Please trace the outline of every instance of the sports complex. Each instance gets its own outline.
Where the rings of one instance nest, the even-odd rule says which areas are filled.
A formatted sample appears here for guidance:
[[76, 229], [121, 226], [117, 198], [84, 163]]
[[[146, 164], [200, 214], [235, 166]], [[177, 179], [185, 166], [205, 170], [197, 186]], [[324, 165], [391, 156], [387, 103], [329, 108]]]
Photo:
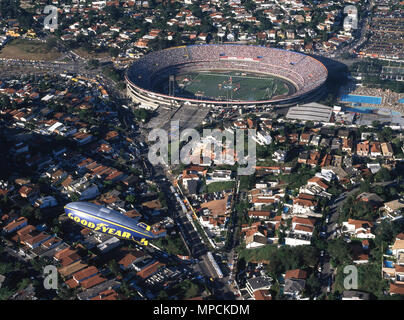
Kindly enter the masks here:
[[183, 104], [212, 105], [241, 105], [283, 104], [296, 103], [319, 92], [327, 79], [328, 73], [326, 67], [319, 61], [307, 55], [285, 50], [260, 46], [222, 44], [220, 45], [195, 45], [176, 47], [150, 53], [140, 58], [129, 67], [126, 74], [127, 92], [133, 101], [154, 108], [161, 105], [179, 106]]

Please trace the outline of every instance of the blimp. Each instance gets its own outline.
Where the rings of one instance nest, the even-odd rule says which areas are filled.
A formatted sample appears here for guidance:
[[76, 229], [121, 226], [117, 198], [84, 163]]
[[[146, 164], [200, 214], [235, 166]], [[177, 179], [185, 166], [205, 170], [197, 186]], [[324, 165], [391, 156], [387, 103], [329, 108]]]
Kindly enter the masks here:
[[143, 245], [148, 245], [148, 240], [155, 238], [150, 226], [142, 222], [130, 218], [123, 214], [100, 205], [87, 202], [72, 202], [65, 205], [64, 210], [68, 217], [83, 227], [99, 232], [117, 237], [122, 239], [134, 241]]

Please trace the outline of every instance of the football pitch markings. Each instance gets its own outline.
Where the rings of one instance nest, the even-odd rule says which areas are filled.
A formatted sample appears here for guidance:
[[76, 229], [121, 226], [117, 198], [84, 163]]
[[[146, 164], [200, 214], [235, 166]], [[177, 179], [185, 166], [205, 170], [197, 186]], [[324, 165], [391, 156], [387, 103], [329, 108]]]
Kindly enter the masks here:
[[[252, 75], [247, 73], [231, 72], [218, 73], [206, 72], [201, 71], [178, 75], [177, 80], [182, 84], [182, 93], [189, 91], [187, 95], [192, 94], [202, 96], [207, 96], [227, 100], [231, 99], [244, 100], [260, 100], [269, 99], [275, 96], [283, 95], [289, 92], [289, 88], [285, 81], [274, 76], [266, 76]], [[183, 80], [188, 78], [188, 82]], [[224, 78], [228, 80], [221, 81]]]

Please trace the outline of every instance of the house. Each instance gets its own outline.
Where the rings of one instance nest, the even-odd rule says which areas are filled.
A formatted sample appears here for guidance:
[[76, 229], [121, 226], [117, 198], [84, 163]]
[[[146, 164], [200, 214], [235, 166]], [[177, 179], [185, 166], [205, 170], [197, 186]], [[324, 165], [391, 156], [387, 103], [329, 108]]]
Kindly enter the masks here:
[[319, 145], [321, 138], [321, 136], [319, 135], [313, 135], [311, 141], [310, 140], [310, 145], [317, 147]]
[[316, 151], [311, 151], [313, 152], [310, 152], [309, 156], [306, 162], [308, 164], [312, 166], [313, 167], [317, 166], [319, 162], [320, 158], [320, 153]]
[[372, 158], [376, 158], [382, 156], [381, 146], [379, 142], [372, 142], [370, 146], [370, 155]]
[[309, 144], [311, 136], [311, 134], [309, 133], [302, 133], [300, 137], [300, 143], [298, 144], [305, 145]]
[[132, 251], [124, 256], [118, 263], [123, 270], [127, 270], [128, 269], [133, 268], [133, 264], [138, 262], [148, 257], [145, 253], [139, 250], [135, 250], [137, 251]]
[[53, 256], [56, 261], [60, 262], [62, 268], [63, 267], [64, 267], [74, 263], [81, 260], [81, 258], [78, 254], [76, 250], [73, 250], [69, 247], [66, 248], [58, 251]]
[[366, 142], [360, 143], [357, 144], [356, 149], [356, 154], [359, 156], [363, 157], [367, 157], [369, 154], [369, 144], [366, 140]]
[[294, 233], [298, 233], [303, 234], [309, 236], [311, 236], [314, 230], [314, 228], [316, 220], [312, 218], [305, 218], [294, 216], [292, 219], [292, 224], [291, 228], [293, 232]]
[[392, 158], [394, 155], [393, 149], [390, 143], [384, 142], [385, 143], [381, 143], [381, 148], [383, 156], [384, 157], [388, 158]]
[[81, 262], [81, 261], [77, 261], [67, 266], [59, 268], [58, 271], [64, 278], [68, 278], [69, 277], [73, 274], [87, 267], [88, 265]]
[[85, 290], [91, 288], [104, 282], [108, 280], [104, 278], [97, 274], [98, 275], [96, 275], [85, 280], [81, 282], [81, 287]]
[[362, 202], [369, 203], [372, 207], [377, 208], [381, 206], [383, 202], [383, 200], [381, 197], [374, 193], [370, 193], [364, 192], [360, 194], [359, 194], [356, 199]]
[[248, 212], [248, 216], [251, 218], [263, 219], [267, 219], [270, 218], [271, 214], [271, 212], [270, 211], [256, 210], [249, 210]]
[[278, 163], [284, 163], [287, 155], [287, 151], [283, 150], [277, 150], [273, 153], [272, 160]]
[[384, 204], [384, 209], [389, 215], [396, 216], [396, 215], [401, 213], [401, 212], [404, 207], [404, 201], [401, 200], [401, 199], [397, 199], [392, 201], [386, 202]]
[[365, 239], [373, 239], [376, 237], [375, 236], [371, 231], [373, 227], [373, 223], [368, 221], [362, 220], [348, 219], [348, 221], [343, 222], [343, 229], [352, 236], [356, 238]]
[[316, 201], [314, 196], [313, 195], [305, 194], [299, 194], [299, 196], [298, 197], [293, 199], [293, 213], [296, 214], [306, 214], [306, 215], [314, 212], [317, 205], [317, 201]]
[[399, 265], [404, 265], [404, 238], [402, 239], [399, 238], [399, 236], [397, 236], [395, 242], [391, 248], [392, 252], [392, 254], [396, 257], [398, 266]]
[[300, 153], [298, 157], [298, 163], [305, 164], [307, 163], [309, 156], [309, 155], [308, 151], [304, 151]]
[[27, 238], [22, 241], [20, 241], [31, 249], [33, 249], [39, 246], [44, 242], [47, 240], [49, 240], [52, 236], [44, 232], [39, 232], [41, 233], [36, 234], [36, 232], [31, 233], [33, 234], [30, 233]]
[[3, 232], [7, 233], [11, 233], [20, 229], [26, 226], [27, 226], [27, 218], [23, 217], [19, 217], [3, 227]]
[[138, 276], [144, 280], [145, 280], [150, 277], [156, 273], [163, 267], [165, 267], [165, 264], [161, 262], [157, 261], [156, 261], [152, 263], [143, 268], [135, 274]]
[[29, 199], [30, 201], [35, 198], [38, 194], [39, 193], [39, 189], [37, 186], [29, 185], [24, 185], [18, 191], [21, 197]]
[[255, 136], [253, 136], [253, 138], [258, 144], [263, 145], [270, 145], [272, 142], [272, 138], [270, 134], [270, 133], [262, 131], [258, 131], [255, 138]]
[[351, 245], [351, 250], [353, 259], [353, 263], [358, 264], [365, 264], [369, 262], [369, 258], [368, 249], [365, 249], [366, 246], [362, 245], [354, 244]]
[[390, 295], [398, 294], [400, 295], [404, 295], [404, 284], [400, 284], [390, 283], [390, 290], [389, 288]]
[[257, 232], [258, 233], [253, 234], [249, 236], [246, 236], [245, 241], [246, 245], [246, 249], [252, 249], [261, 247], [266, 245], [267, 243], [268, 245], [267, 237], [266, 237], [262, 235]]
[[307, 276], [307, 272], [304, 271], [299, 269], [294, 269], [296, 270], [288, 270], [285, 275], [284, 295], [289, 296], [294, 299], [299, 299], [301, 294], [304, 290]]
[[98, 274], [98, 269], [94, 266], [90, 266], [88, 267], [83, 269], [73, 274], [72, 278], [71, 280], [67, 282], [67, 284], [70, 288], [74, 288], [76, 287], [86, 280], [90, 279]]
[[259, 290], [269, 290], [271, 287], [271, 283], [272, 279], [270, 277], [261, 276], [257, 277], [251, 278], [246, 281], [246, 288], [251, 297], [254, 297], [254, 292], [255, 292]]
[[272, 300], [272, 297], [270, 291], [268, 290], [262, 289], [264, 290], [255, 290], [257, 291], [253, 292], [253, 296], [254, 300]]
[[120, 298], [120, 296], [115, 290], [111, 289], [107, 289], [107, 290], [101, 292], [96, 296], [90, 299], [91, 300], [119, 300]]
[[295, 246], [302, 245], [310, 245], [313, 232], [314, 232], [314, 227], [316, 220], [312, 218], [305, 218], [294, 216], [292, 219], [291, 231], [287, 231], [287, 236], [285, 239], [285, 245]]
[[324, 180], [318, 177], [313, 177], [307, 181], [307, 186], [311, 186], [311, 185], [315, 186], [323, 191], [326, 191], [329, 187], [324, 181]]
[[342, 143], [342, 150], [343, 152], [347, 152], [349, 155], [352, 154], [353, 148], [353, 140], [348, 138], [343, 138]]
[[230, 170], [214, 170], [212, 174], [208, 175], [211, 177], [205, 182], [208, 184], [214, 182], [220, 182], [231, 181], [232, 171]]

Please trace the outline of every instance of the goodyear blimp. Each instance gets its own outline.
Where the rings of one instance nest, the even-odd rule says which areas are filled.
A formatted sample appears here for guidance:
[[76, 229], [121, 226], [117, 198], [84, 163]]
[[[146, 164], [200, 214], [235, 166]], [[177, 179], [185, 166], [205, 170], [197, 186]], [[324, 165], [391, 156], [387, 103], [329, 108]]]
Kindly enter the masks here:
[[68, 217], [77, 223], [86, 228], [123, 239], [134, 241], [144, 245], [148, 245], [148, 240], [154, 238], [154, 234], [151, 232], [151, 228], [146, 224], [130, 218], [118, 212], [97, 204], [85, 202], [70, 202], [64, 208]]

